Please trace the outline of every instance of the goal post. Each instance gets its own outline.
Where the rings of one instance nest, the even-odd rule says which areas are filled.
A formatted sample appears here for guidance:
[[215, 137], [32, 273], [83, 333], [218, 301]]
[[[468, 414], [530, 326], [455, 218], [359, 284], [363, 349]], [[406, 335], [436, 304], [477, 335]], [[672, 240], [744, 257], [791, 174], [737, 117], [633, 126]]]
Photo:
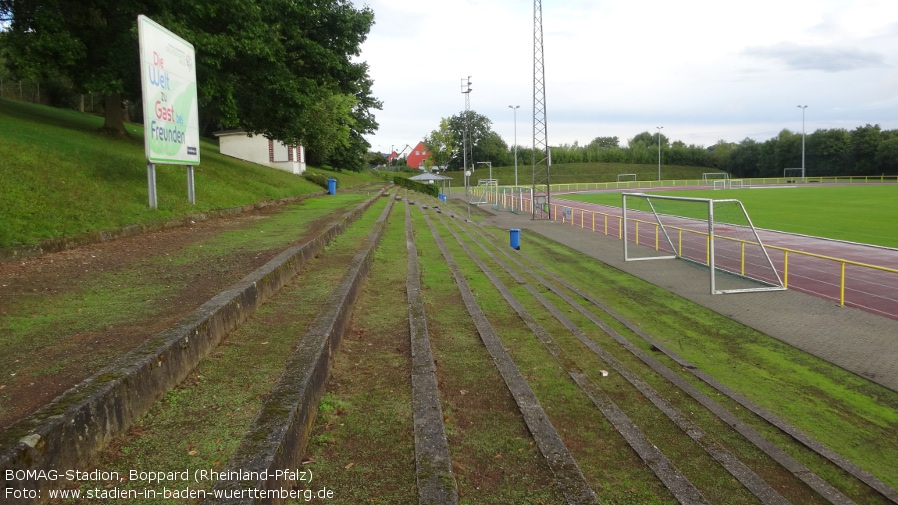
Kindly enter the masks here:
[[720, 294], [765, 291], [784, 290], [784, 284], [745, 209], [740, 200], [695, 198], [654, 195], [642, 193], [622, 193], [622, 233], [625, 262], [667, 259], [681, 259], [708, 268], [711, 294]]
[[479, 179], [477, 185], [471, 188], [472, 194], [474, 199], [471, 203], [475, 205], [479, 205], [496, 201], [498, 196], [498, 180], [492, 179]]
[[784, 179], [791, 179], [786, 182], [795, 182], [795, 179], [802, 179], [804, 171], [805, 170], [799, 167], [797, 168], [783, 168], [783, 175]]
[[617, 182], [633, 182], [637, 181], [637, 174], [629, 173], [623, 173], [621, 174], [617, 174]]
[[725, 180], [729, 179], [729, 174], [725, 172], [717, 172], [713, 173], [702, 173], [702, 181], [704, 185], [708, 185], [710, 181], [721, 180]]

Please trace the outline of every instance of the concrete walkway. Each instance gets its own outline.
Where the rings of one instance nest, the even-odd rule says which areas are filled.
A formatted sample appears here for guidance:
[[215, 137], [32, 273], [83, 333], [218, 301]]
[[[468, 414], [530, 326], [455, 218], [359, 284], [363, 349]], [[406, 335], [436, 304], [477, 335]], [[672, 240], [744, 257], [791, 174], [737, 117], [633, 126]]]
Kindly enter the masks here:
[[696, 275], [696, 269], [681, 261], [624, 262], [621, 241], [615, 238], [585, 231], [571, 225], [548, 221], [532, 221], [530, 216], [501, 212], [487, 219], [487, 223], [503, 229], [520, 228], [522, 249], [528, 241], [537, 239], [526, 234], [531, 230], [597, 259], [607, 264], [672, 292], [816, 356], [892, 389], [898, 392], [898, 321], [849, 307], [841, 307], [830, 301], [794, 291], [751, 293], [712, 296], [709, 292], [707, 275]]

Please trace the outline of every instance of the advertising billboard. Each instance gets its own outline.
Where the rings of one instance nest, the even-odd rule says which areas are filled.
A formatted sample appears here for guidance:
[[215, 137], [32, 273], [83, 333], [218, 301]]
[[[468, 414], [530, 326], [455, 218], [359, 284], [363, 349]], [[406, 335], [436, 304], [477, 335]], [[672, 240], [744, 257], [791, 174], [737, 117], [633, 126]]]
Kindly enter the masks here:
[[138, 18], [138, 26], [145, 133], [145, 147], [148, 163], [194, 165], [200, 164], [200, 157], [195, 55], [194, 46], [147, 17], [140, 14]]

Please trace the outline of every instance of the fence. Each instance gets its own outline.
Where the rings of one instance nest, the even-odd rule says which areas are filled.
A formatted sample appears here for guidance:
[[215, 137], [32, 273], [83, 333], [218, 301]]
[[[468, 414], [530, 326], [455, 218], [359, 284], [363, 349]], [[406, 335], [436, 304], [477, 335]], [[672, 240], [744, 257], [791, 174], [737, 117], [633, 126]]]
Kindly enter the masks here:
[[[766, 249], [783, 254], [770, 254], [774, 266], [787, 287], [835, 301], [841, 306], [852, 306], [898, 320], [898, 269], [792, 249], [769, 244], [765, 244]], [[622, 240], [623, 235], [623, 218], [619, 214], [597, 211], [552, 202], [550, 209], [545, 209], [550, 219]], [[690, 259], [707, 265], [710, 252], [710, 238], [707, 233], [678, 227], [669, 227], [677, 232], [677, 253], [689, 256], [687, 249], [692, 249]], [[658, 223], [627, 217], [636, 230], [634, 243], [660, 250], [666, 245], [660, 238], [660, 228]], [[506, 199], [498, 204], [506, 208], [519, 208], [532, 213], [531, 200], [518, 195], [500, 193], [498, 197]], [[744, 271], [747, 260], [743, 243], [739, 261]], [[715, 236], [715, 239], [738, 241], [729, 237]], [[894, 175], [882, 179], [895, 179]], [[880, 177], [870, 178], [879, 182]], [[699, 240], [687, 238], [694, 236]]]

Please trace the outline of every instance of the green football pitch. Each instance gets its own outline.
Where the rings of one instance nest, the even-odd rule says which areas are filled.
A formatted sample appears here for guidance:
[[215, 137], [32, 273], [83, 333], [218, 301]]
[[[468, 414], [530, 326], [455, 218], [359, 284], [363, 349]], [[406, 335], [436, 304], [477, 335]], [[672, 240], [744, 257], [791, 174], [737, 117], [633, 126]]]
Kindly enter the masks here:
[[[753, 188], [724, 190], [643, 191], [650, 194], [717, 199], [735, 199], [742, 202], [756, 227], [775, 230], [898, 248], [898, 185], [882, 186], [833, 186], [819, 187], [797, 186], [770, 188]], [[558, 198], [620, 207], [622, 199], [620, 192], [558, 194]]]

